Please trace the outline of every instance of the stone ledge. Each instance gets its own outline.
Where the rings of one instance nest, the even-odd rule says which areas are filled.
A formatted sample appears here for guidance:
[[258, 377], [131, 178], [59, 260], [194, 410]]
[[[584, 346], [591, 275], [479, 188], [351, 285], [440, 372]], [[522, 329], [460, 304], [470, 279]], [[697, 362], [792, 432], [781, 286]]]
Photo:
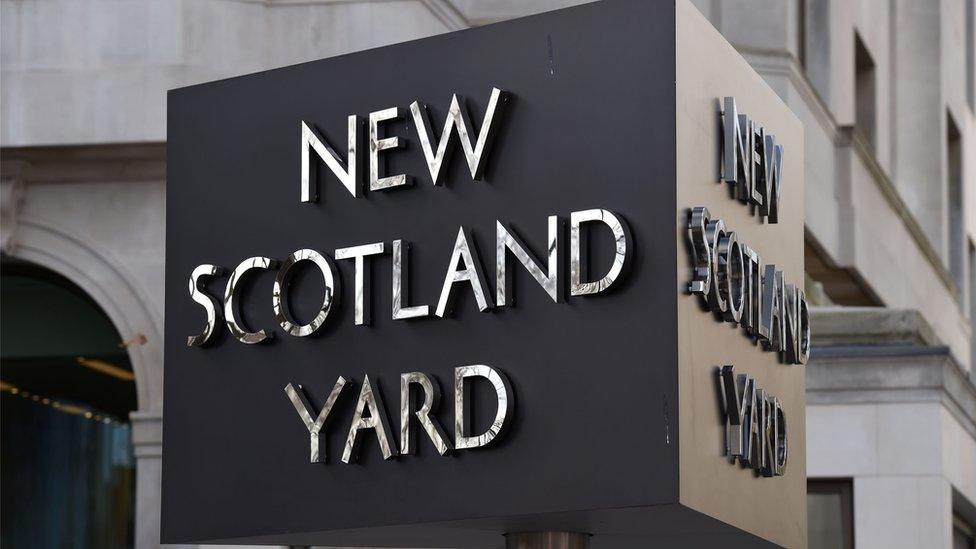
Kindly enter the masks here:
[[942, 344], [922, 314], [913, 309], [895, 309], [880, 307], [813, 307], [810, 312], [813, 343], [818, 347], [845, 345], [879, 345], [904, 344], [933, 346]]
[[806, 367], [806, 392], [808, 405], [926, 402], [940, 402], [972, 436], [976, 437], [976, 386], [965, 371], [953, 359], [947, 347], [927, 347], [902, 344], [886, 345], [861, 345], [814, 348], [811, 358]]

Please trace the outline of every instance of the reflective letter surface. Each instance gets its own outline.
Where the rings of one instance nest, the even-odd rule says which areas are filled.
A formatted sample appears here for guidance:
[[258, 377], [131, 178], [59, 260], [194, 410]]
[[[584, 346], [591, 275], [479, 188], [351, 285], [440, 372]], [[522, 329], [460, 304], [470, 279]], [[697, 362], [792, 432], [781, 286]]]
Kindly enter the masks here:
[[348, 381], [340, 375], [337, 381], [318, 415], [314, 421], [312, 418], [313, 410], [304, 393], [301, 384], [296, 388], [290, 383], [284, 388], [289, 399], [308, 430], [310, 435], [310, 462], [324, 462], [326, 458], [326, 452], [321, 450], [319, 435], [341, 391]]
[[201, 278], [219, 276], [224, 271], [221, 267], [208, 264], [198, 265], [192, 272], [189, 281], [189, 292], [192, 300], [203, 307], [207, 317], [204, 330], [200, 335], [188, 336], [187, 346], [198, 346], [207, 343], [213, 336], [216, 330], [219, 312], [219, 304], [216, 298], [206, 293], [200, 286]]
[[410, 389], [412, 384], [416, 386], [423, 392], [423, 404], [420, 409], [415, 412], [416, 417], [441, 456], [445, 454], [452, 448], [447, 438], [436, 418], [430, 416], [438, 407], [441, 396], [440, 388], [436, 379], [424, 373], [418, 372], [400, 374], [400, 448], [401, 454], [412, 454], [416, 453], [415, 437], [410, 430], [410, 422], [411, 410], [416, 409], [414, 394]]
[[336, 260], [355, 259], [355, 325], [366, 325], [370, 324], [371, 310], [369, 304], [369, 296], [366, 290], [369, 284], [368, 271], [365, 256], [384, 254], [384, 243], [380, 242], [365, 245], [336, 249], [334, 255]]
[[[443, 317], [449, 311], [453, 302], [452, 291], [453, 285], [458, 282], [468, 282], [472, 288], [479, 310], [483, 312], [492, 306], [491, 299], [485, 284], [485, 279], [480, 262], [469, 243], [473, 241], [467, 231], [462, 226], [459, 230], [442, 288], [436, 312], [436, 316]], [[463, 268], [457, 269], [459, 259], [463, 264]]]
[[[514, 395], [507, 379], [500, 371], [485, 365], [472, 365], [455, 368], [455, 449], [465, 449], [485, 446], [497, 437], [506, 426], [506, 419], [511, 416], [514, 409]], [[488, 380], [495, 389], [497, 400], [496, 416], [487, 431], [478, 436], [468, 436], [470, 428], [468, 424], [470, 416], [466, 410], [466, 379], [475, 376], [482, 377]]]
[[[571, 212], [570, 231], [571, 295], [575, 296], [600, 293], [610, 287], [618, 279], [629, 259], [629, 230], [623, 220], [610, 211], [602, 209]], [[583, 282], [585, 266], [581, 257], [581, 249], [585, 248], [585, 233], [581, 232], [581, 223], [597, 221], [604, 223], [611, 229], [615, 242], [615, 251], [613, 261], [609, 271], [601, 280], [593, 282]]]
[[[358, 458], [358, 434], [360, 430], [367, 429], [374, 430], [384, 459], [388, 459], [397, 454], [396, 448], [392, 445], [389, 437], [391, 432], [386, 415], [386, 410], [381, 398], [378, 385], [375, 390], [371, 385], [369, 378], [365, 376], [343, 451], [342, 460], [346, 464]], [[368, 408], [369, 416], [364, 418], [363, 412]]]
[[548, 220], [548, 231], [547, 262], [548, 274], [544, 273], [517, 235], [501, 222], [496, 220], [496, 304], [500, 307], [508, 305], [508, 289], [511, 284], [511, 275], [507, 268], [507, 250], [511, 252], [546, 292], [555, 303], [559, 303], [558, 267], [559, 227], [557, 216], [550, 216]]
[[[339, 293], [339, 282], [334, 273], [331, 263], [322, 255], [312, 249], [300, 249], [289, 255], [282, 264], [277, 274], [272, 295], [272, 306], [276, 319], [284, 331], [296, 337], [304, 337], [312, 334], [322, 326], [330, 313], [337, 306]], [[307, 324], [301, 326], [291, 321], [286, 313], [287, 299], [283, 294], [285, 288], [289, 285], [291, 268], [298, 262], [307, 260], [315, 264], [323, 276], [325, 284], [323, 303], [314, 319]]]
[[264, 257], [252, 257], [241, 262], [232, 272], [225, 289], [224, 302], [224, 317], [229, 330], [234, 337], [243, 343], [250, 344], [259, 343], [272, 336], [263, 329], [256, 332], [250, 332], [236, 314], [235, 291], [245, 273], [253, 269], [272, 269], [278, 265], [278, 261]]
[[358, 137], [358, 118], [354, 115], [350, 115], [347, 120], [348, 132], [348, 152], [347, 161], [343, 162], [338, 155], [305, 121], [301, 121], [301, 202], [316, 202], [318, 194], [317, 182], [313, 181], [316, 176], [315, 164], [310, 157], [309, 148], [313, 149], [321, 160], [325, 163], [354, 198], [359, 196], [356, 153]]

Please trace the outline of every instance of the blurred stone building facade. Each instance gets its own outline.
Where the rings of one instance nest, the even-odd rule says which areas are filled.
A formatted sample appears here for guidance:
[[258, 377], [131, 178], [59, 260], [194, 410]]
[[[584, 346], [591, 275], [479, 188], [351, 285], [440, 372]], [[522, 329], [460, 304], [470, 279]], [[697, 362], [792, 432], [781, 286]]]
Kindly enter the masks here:
[[[976, 310], [976, 95], [973, 0], [697, 0], [693, 1], [795, 112], [805, 126], [806, 290], [814, 304], [814, 356], [807, 368], [810, 547], [972, 547], [976, 518], [976, 348], [971, 320]], [[135, 406], [129, 417], [135, 460], [135, 546], [143, 548], [158, 546], [161, 438], [166, 99], [168, 89], [447, 32], [579, 3], [571, 0], [0, 0], [2, 207], [0, 232], [5, 263], [30, 264], [59, 274], [90, 297], [117, 330], [134, 378]]]

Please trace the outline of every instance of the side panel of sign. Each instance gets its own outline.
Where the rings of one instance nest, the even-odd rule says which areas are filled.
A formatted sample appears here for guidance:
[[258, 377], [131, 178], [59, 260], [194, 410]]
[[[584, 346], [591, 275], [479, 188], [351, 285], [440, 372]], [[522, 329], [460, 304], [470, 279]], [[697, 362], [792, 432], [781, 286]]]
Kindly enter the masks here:
[[685, 505], [784, 546], [797, 547], [805, 545], [804, 355], [810, 342], [804, 335], [803, 266], [803, 127], [770, 87], [688, 1], [678, 0], [676, 21], [677, 77], [677, 239], [680, 436], [680, 502]]

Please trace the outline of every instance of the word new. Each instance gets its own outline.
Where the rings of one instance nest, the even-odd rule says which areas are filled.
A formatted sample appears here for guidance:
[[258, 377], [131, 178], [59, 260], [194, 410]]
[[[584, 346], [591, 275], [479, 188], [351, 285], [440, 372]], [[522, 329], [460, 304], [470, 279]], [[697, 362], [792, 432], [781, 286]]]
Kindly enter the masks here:
[[778, 144], [774, 135], [767, 135], [764, 128], [752, 121], [745, 115], [738, 114], [734, 97], [725, 97], [722, 115], [722, 180], [733, 185], [735, 195], [740, 201], [757, 207], [759, 216], [771, 223], [778, 223], [783, 155], [783, 147]]
[[[437, 379], [428, 374], [419, 372], [403, 373], [400, 377], [400, 415], [399, 450], [392, 439], [393, 434], [378, 386], [371, 383], [369, 377], [365, 376], [345, 440], [341, 461], [348, 464], [358, 459], [361, 431], [371, 430], [376, 437], [384, 460], [396, 456], [416, 453], [417, 445], [411, 426], [411, 415], [415, 418], [441, 456], [453, 450], [469, 449], [486, 446], [498, 437], [505, 429], [514, 412], [514, 396], [510, 383], [501, 371], [485, 365], [472, 365], [454, 368], [455, 424], [453, 447], [434, 415], [439, 405], [441, 394]], [[310, 461], [314, 463], [327, 461], [322, 441], [329, 417], [343, 389], [352, 382], [340, 376], [319, 412], [315, 413], [301, 386], [287, 385], [284, 390], [310, 435]], [[493, 385], [497, 400], [496, 415], [489, 428], [479, 435], [471, 435], [469, 423], [470, 413], [465, 400], [467, 379], [481, 376]], [[422, 396], [422, 406], [417, 407], [417, 396]]]
[[760, 340], [765, 351], [779, 352], [786, 363], [805, 364], [810, 354], [810, 334], [809, 309], [803, 290], [784, 282], [784, 273], [773, 265], [765, 265], [759, 253], [739, 241], [735, 232], [728, 230], [721, 219], [712, 219], [706, 207], [694, 207], [688, 215], [688, 236], [692, 247], [693, 275], [688, 291], [700, 296], [708, 309], [722, 316], [725, 321], [743, 326], [750, 335]]
[[755, 470], [764, 477], [780, 476], [784, 474], [788, 453], [787, 430], [785, 414], [780, 401], [760, 388], [752, 377], [741, 373], [736, 379], [732, 365], [727, 365], [718, 370], [723, 410], [726, 420], [726, 451], [729, 458]]
[[[415, 100], [409, 107], [433, 185], [441, 185], [443, 178], [443, 166], [448, 162], [453, 146], [451, 135], [456, 132], [468, 165], [472, 179], [480, 180], [484, 171], [485, 160], [495, 135], [502, 106], [507, 100], [507, 92], [493, 87], [477, 139], [473, 144], [471, 138], [474, 128], [468, 118], [464, 100], [454, 93], [439, 141], [432, 133], [427, 108]], [[316, 202], [318, 196], [315, 171], [316, 163], [312, 162], [310, 151], [315, 152], [353, 197], [361, 196], [361, 173], [358, 169], [357, 157], [359, 148], [359, 117], [350, 114], [347, 120], [347, 156], [344, 161], [324, 138], [303, 120], [301, 124], [301, 202]], [[376, 191], [401, 187], [412, 183], [412, 178], [404, 173], [385, 177], [380, 174], [382, 162], [380, 153], [404, 146], [407, 142], [398, 136], [380, 137], [380, 124], [405, 117], [404, 110], [398, 106], [369, 113], [368, 121], [369, 191]]]

